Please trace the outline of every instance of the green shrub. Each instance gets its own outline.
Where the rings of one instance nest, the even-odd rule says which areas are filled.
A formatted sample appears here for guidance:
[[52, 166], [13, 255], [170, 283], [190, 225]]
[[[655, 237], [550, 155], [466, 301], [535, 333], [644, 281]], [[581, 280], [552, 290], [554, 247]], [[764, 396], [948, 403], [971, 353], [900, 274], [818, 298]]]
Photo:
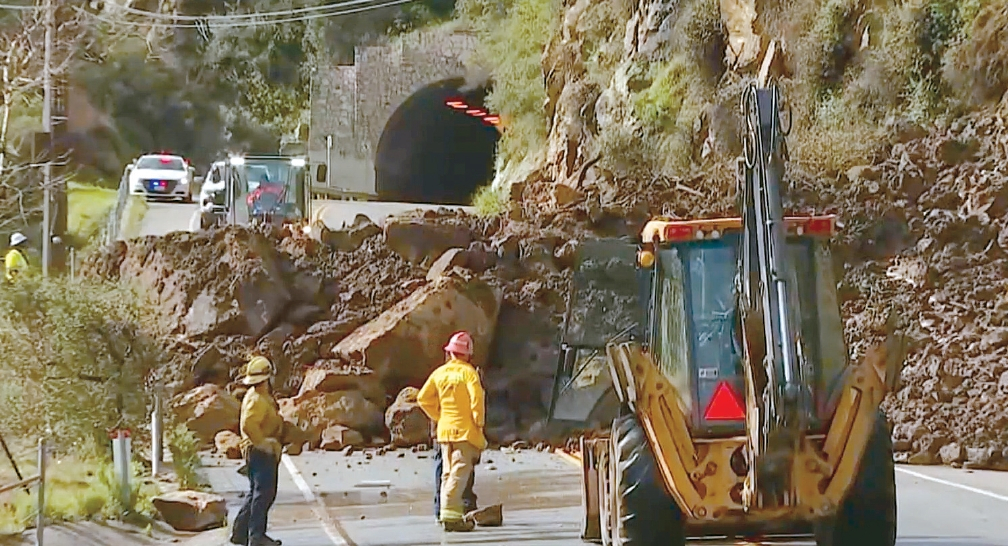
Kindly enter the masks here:
[[125, 287], [89, 281], [72, 282], [59, 278], [43, 279], [28, 277], [0, 292], [0, 351], [18, 357], [5, 359], [0, 367], [5, 409], [0, 415], [2, 430], [17, 438], [36, 438], [44, 435], [51, 439], [54, 448], [63, 452], [71, 450], [83, 456], [82, 449], [100, 455], [107, 444], [107, 431], [116, 427], [127, 427], [139, 432], [146, 426], [147, 402], [145, 386], [148, 375], [160, 361], [160, 345], [141, 328], [141, 324], [153, 322], [152, 308], [141, 295]]
[[508, 188], [496, 187], [491, 183], [477, 189], [472, 200], [472, 205], [475, 207], [477, 215], [484, 217], [500, 216], [508, 211]]
[[181, 489], [197, 489], [202, 487], [198, 471], [201, 466], [199, 452], [200, 442], [184, 423], [176, 422], [166, 427], [167, 437], [167, 444], [172, 455], [172, 463]]
[[476, 25], [481, 37], [481, 48], [479, 55], [492, 71], [493, 87], [487, 99], [488, 106], [503, 116], [506, 126], [498, 147], [498, 153], [507, 161], [522, 159], [526, 154], [542, 145], [547, 134], [547, 120], [543, 107], [546, 97], [541, 62], [543, 51], [560, 12], [558, 0], [526, 0], [500, 3], [505, 15], [500, 16], [501, 10], [483, 2], [463, 2], [460, 11], [464, 16], [477, 19]]

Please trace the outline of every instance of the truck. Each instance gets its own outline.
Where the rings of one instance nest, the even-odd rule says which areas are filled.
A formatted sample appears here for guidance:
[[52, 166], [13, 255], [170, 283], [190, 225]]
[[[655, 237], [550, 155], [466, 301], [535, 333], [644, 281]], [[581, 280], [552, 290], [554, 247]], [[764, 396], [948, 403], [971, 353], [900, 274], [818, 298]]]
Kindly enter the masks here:
[[720, 537], [749, 540], [773, 537], [813, 537], [819, 546], [894, 546], [896, 535], [896, 488], [890, 429], [880, 405], [886, 393], [896, 388], [907, 349], [898, 310], [891, 309], [884, 339], [856, 357], [848, 354], [829, 243], [839, 228], [835, 215], [784, 216], [781, 187], [787, 155], [779, 88], [752, 83], [743, 94], [742, 109], [745, 125], [739, 182], [739, 217], [683, 220], [658, 216], [645, 223], [636, 241], [602, 240], [585, 243], [579, 253], [566, 315], [550, 413], [551, 424], [594, 431], [579, 438], [583, 508], [581, 539], [606, 545], [684, 545], [687, 539]]
[[[310, 171], [305, 157], [298, 155], [236, 155], [214, 163], [204, 178], [200, 199], [200, 229], [207, 229], [220, 224], [248, 225], [258, 222], [278, 223], [306, 221], [310, 217], [312, 200]], [[324, 166], [318, 168], [319, 177], [325, 177]]]

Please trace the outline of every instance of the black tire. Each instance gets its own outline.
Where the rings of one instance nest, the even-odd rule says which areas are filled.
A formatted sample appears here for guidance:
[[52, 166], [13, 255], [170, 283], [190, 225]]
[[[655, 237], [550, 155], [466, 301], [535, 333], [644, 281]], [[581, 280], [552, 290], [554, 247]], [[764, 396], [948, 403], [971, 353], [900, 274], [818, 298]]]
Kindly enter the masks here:
[[615, 465], [613, 469], [613, 500], [611, 504], [613, 525], [612, 546], [685, 546], [685, 536], [681, 511], [665, 490], [658, 473], [654, 457], [642, 428], [633, 414], [623, 416], [613, 421], [611, 439], [610, 464]]
[[879, 412], [874, 430], [866, 448], [857, 477], [851, 489], [836, 516], [830, 520], [818, 523], [816, 531], [816, 542], [818, 546], [895, 546], [897, 530], [897, 508], [894, 460], [890, 429], [884, 413]]

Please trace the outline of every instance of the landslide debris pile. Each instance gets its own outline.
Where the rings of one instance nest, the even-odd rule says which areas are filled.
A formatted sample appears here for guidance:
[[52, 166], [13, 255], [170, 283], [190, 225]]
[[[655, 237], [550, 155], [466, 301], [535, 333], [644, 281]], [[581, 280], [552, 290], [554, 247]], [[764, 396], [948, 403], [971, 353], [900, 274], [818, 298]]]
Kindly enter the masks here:
[[880, 341], [887, 309], [895, 305], [909, 321], [907, 330], [913, 341], [899, 391], [886, 404], [893, 427], [894, 444], [902, 459], [921, 464], [939, 463], [1008, 468], [1008, 189], [1008, 95], [998, 108], [955, 121], [951, 127], [894, 147], [889, 157], [878, 165], [852, 169], [840, 193], [843, 214], [860, 225], [845, 237], [848, 247], [844, 286], [849, 298], [844, 304], [848, 336], [856, 354], [862, 354], [867, 343]]
[[241, 368], [252, 351], [266, 355], [276, 364], [281, 410], [309, 446], [337, 449], [369, 442], [408, 445], [428, 442], [427, 419], [418, 419], [415, 397], [403, 388], [418, 386], [443, 359], [442, 345], [455, 330], [466, 329], [475, 337], [478, 364], [487, 364], [488, 434], [497, 443], [542, 436], [558, 351], [556, 338], [574, 243], [551, 230], [538, 230], [533, 237], [499, 219], [485, 220], [464, 215], [430, 214], [391, 219], [383, 230], [362, 216], [349, 228], [333, 231], [316, 224], [310, 236], [300, 229], [229, 227], [200, 233], [179, 233], [120, 242], [91, 256], [82, 268], [83, 276], [136, 282], [160, 309], [163, 321], [155, 327], [167, 341], [171, 361], [164, 364], [161, 376], [175, 395], [174, 408], [205, 442], [216, 441], [220, 451], [235, 454]]

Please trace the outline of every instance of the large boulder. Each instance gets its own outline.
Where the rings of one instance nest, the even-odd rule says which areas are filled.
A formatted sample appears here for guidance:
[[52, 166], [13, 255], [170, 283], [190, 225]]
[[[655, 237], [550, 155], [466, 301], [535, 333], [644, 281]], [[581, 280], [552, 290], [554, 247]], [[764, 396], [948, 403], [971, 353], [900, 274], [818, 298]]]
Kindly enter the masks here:
[[342, 391], [332, 392], [310, 391], [295, 397], [279, 400], [280, 412], [284, 419], [301, 427], [315, 426], [324, 429], [332, 425], [340, 425], [363, 432], [380, 431], [384, 426], [381, 408], [356, 391]]
[[183, 490], [162, 494], [152, 499], [153, 504], [167, 524], [180, 531], [197, 532], [222, 527], [226, 523], [227, 515], [227, 508], [225, 498], [215, 494], [189, 490]]
[[343, 364], [339, 361], [322, 359], [315, 362], [314, 366], [305, 373], [298, 395], [316, 391], [321, 392], [359, 391], [367, 398], [381, 405], [385, 402], [383, 390], [374, 371], [361, 365], [351, 364]]
[[392, 405], [388, 407], [385, 413], [385, 424], [391, 434], [391, 443], [397, 447], [411, 447], [416, 445], [430, 443], [430, 420], [417, 403], [418, 388], [412, 387], [405, 387], [398, 395]]
[[474, 339], [474, 364], [481, 365], [486, 362], [492, 340], [501, 299], [500, 291], [474, 276], [455, 270], [420, 288], [370, 322], [357, 329], [334, 347], [332, 352], [344, 362], [367, 366], [381, 378], [387, 392], [395, 392], [405, 386], [422, 384], [432, 370], [442, 363], [444, 358], [443, 347], [453, 333], [460, 330], [467, 330]]
[[175, 413], [200, 440], [206, 443], [212, 443], [217, 433], [223, 430], [238, 431], [241, 406], [238, 400], [221, 387], [215, 384], [205, 384], [177, 396], [172, 400], [171, 407]]
[[393, 217], [386, 221], [384, 231], [386, 243], [392, 250], [411, 263], [420, 263], [429, 258], [434, 259], [450, 248], [466, 248], [472, 240], [472, 234], [467, 226], [436, 223], [421, 218], [401, 217]]

